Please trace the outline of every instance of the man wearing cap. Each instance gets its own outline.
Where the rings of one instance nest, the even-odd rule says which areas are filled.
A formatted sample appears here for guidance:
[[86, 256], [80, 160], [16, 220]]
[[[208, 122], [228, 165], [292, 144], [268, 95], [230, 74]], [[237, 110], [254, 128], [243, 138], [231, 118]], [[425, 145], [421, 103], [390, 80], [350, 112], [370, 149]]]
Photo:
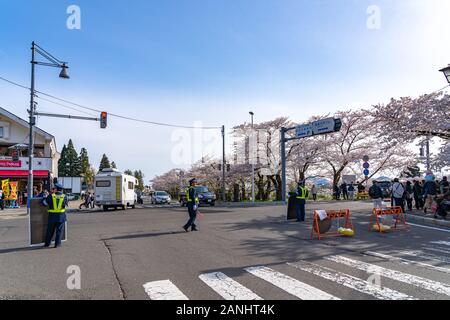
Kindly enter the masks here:
[[300, 222], [304, 222], [305, 220], [305, 211], [306, 199], [307, 199], [309, 195], [309, 191], [305, 185], [305, 181], [300, 181], [298, 184], [297, 190], [296, 203], [296, 209], [297, 221]]
[[63, 194], [63, 188], [60, 184], [56, 183], [52, 190], [51, 194], [47, 196], [48, 197], [43, 200], [43, 204], [48, 207], [48, 225], [45, 243], [45, 247], [49, 247], [51, 243], [53, 236], [56, 230], [55, 243], [55, 249], [61, 245], [62, 232], [63, 233], [66, 220], [65, 208], [68, 206], [68, 201], [67, 197]]
[[197, 213], [199, 201], [195, 187], [197, 182], [195, 178], [189, 181], [190, 185], [188, 189], [186, 191], [186, 198], [188, 211], [189, 215], [189, 219], [187, 223], [183, 227], [183, 229], [187, 232], [188, 232], [190, 227], [191, 227], [191, 231], [198, 231], [195, 224]]

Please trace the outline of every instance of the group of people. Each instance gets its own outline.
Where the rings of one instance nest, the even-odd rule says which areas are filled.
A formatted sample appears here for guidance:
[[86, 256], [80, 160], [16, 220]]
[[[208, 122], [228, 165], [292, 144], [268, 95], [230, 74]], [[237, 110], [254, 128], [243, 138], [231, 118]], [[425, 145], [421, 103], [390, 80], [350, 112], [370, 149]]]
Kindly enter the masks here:
[[[411, 212], [413, 209], [413, 203], [417, 210], [423, 210], [424, 213], [433, 212], [436, 219], [438, 214], [445, 216], [445, 210], [442, 212], [438, 212], [438, 208], [443, 201], [450, 200], [450, 189], [447, 177], [443, 177], [442, 181], [436, 180], [433, 175], [427, 175], [427, 177], [423, 180], [406, 181], [406, 183], [400, 182], [398, 178], [394, 179], [393, 183], [390, 189], [391, 199], [391, 206], [396, 206], [401, 207], [404, 213], [406, 208]], [[378, 186], [376, 181], [374, 181], [372, 186], [369, 190], [369, 196], [374, 200], [374, 207], [383, 207], [383, 194], [381, 188]]]
[[[342, 199], [345, 200], [354, 200], [355, 194], [355, 187], [353, 181], [349, 184], [348, 184], [344, 181], [339, 187], [336, 183], [333, 188], [333, 195], [335, 200], [341, 200], [341, 193], [342, 195]], [[364, 190], [362, 184], [361, 185], [358, 181], [358, 189], [357, 187], [358, 192], [360, 192]]]
[[95, 194], [90, 192], [86, 192], [88, 193], [84, 193], [81, 195], [81, 199], [85, 201], [84, 202], [80, 204], [79, 208], [80, 210], [83, 206], [87, 209], [91, 208], [95, 208]]

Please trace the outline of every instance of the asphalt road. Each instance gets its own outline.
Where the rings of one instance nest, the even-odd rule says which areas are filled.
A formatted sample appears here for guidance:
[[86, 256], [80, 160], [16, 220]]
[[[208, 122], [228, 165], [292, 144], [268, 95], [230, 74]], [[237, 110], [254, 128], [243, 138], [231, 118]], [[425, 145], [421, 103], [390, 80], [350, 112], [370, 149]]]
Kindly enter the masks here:
[[[362, 202], [342, 203], [337, 205], [342, 209], [350, 205], [357, 233], [354, 238], [331, 238], [319, 241], [310, 239], [312, 205], [309, 205], [307, 223], [286, 222], [285, 208], [281, 206], [249, 208], [201, 208], [204, 217], [198, 221], [200, 231], [186, 233], [180, 228], [187, 220], [186, 208], [154, 208], [69, 215], [68, 241], [59, 249], [27, 248], [28, 226], [26, 219], [0, 219], [0, 299], [188, 299], [192, 300], [247, 299], [391, 299], [450, 299], [450, 229], [412, 225], [410, 229], [383, 234], [368, 232], [370, 204]], [[68, 290], [67, 283], [69, 266], [78, 266], [81, 271], [81, 290]], [[336, 208], [336, 204], [320, 204], [321, 209]]]

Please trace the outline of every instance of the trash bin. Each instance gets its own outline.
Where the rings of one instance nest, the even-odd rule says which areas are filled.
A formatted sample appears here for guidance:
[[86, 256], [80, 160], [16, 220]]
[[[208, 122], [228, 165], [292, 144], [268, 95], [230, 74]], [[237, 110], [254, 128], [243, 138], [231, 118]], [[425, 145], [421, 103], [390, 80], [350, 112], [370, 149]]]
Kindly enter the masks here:
[[288, 204], [287, 211], [287, 220], [292, 220], [297, 219], [296, 212], [296, 204], [297, 200], [296, 198], [297, 194], [294, 192], [289, 192]]

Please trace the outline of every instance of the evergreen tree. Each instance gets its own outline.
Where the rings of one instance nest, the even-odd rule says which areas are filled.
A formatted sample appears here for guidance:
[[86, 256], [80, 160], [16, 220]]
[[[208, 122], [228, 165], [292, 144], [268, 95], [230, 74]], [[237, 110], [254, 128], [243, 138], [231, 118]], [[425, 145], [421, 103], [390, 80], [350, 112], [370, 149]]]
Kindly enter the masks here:
[[79, 159], [81, 175], [85, 178], [85, 182], [89, 185], [92, 181], [92, 172], [89, 161], [88, 153], [86, 149], [84, 148], [83, 147], [80, 151]]
[[107, 168], [111, 168], [111, 165], [107, 156], [105, 155], [107, 154], [103, 154], [100, 164], [99, 171], [103, 171], [102, 170]]
[[111, 168], [116, 169], [117, 169], [116, 163], [113, 161], [111, 163]]
[[124, 174], [128, 175], [133, 176], [133, 172], [129, 169], [128, 169], [124, 171]]
[[138, 186], [136, 188], [141, 191], [143, 191], [145, 187], [144, 184], [144, 176], [141, 170], [135, 170], [134, 172], [134, 176], [138, 181]]
[[67, 161], [66, 160], [67, 154], [67, 150], [66, 145], [64, 145], [61, 152], [59, 161], [58, 162], [58, 176], [61, 177], [67, 177], [67, 169], [66, 165]]

